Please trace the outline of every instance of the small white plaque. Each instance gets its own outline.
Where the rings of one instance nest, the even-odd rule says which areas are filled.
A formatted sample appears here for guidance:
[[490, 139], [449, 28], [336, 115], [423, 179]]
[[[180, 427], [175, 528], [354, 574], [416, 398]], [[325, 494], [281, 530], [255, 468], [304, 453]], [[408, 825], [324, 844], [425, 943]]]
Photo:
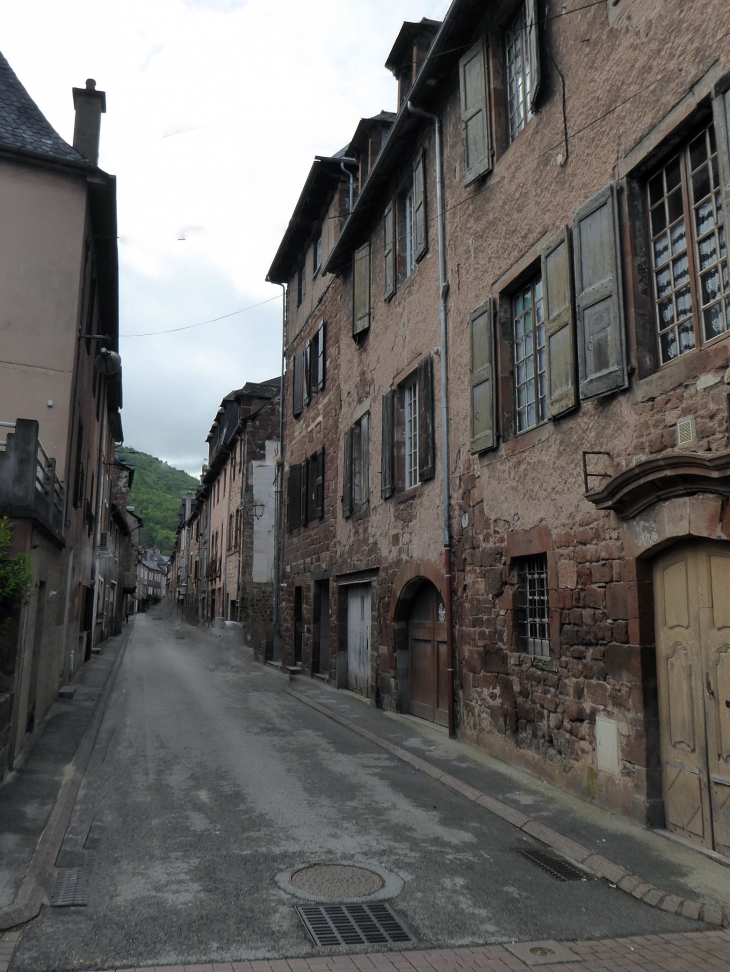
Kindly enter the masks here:
[[615, 720], [604, 716], [597, 715], [595, 727], [596, 735], [596, 747], [597, 769], [620, 776], [620, 758], [618, 725]]

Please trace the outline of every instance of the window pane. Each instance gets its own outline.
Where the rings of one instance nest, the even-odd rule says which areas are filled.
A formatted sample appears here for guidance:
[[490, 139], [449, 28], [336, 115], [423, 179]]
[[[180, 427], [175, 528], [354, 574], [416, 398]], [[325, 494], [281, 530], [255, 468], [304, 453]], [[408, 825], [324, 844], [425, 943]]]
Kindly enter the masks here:
[[531, 116], [530, 106], [532, 78], [531, 66], [529, 62], [529, 46], [527, 42], [527, 30], [526, 7], [523, 3], [506, 34], [507, 89], [510, 130], [510, 140], [514, 140]]
[[545, 330], [543, 320], [542, 278], [538, 277], [513, 297], [512, 305], [514, 337], [515, 375], [515, 395], [518, 431], [524, 431], [546, 419], [546, 373]]

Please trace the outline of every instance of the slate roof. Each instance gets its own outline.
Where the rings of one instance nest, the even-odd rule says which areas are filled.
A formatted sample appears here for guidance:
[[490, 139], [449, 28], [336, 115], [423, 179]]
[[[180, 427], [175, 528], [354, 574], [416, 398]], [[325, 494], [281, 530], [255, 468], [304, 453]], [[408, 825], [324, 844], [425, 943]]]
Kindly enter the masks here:
[[0, 145], [35, 153], [66, 161], [85, 162], [81, 155], [57, 134], [23, 86], [3, 55], [0, 52]]

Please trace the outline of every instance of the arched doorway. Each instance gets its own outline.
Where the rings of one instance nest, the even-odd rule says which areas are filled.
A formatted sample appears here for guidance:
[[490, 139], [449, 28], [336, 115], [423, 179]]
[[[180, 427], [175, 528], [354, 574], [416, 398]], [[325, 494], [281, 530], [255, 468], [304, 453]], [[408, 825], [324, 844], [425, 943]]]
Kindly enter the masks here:
[[653, 571], [662, 775], [666, 826], [691, 841], [730, 857], [730, 543], [696, 540], [677, 545], [653, 560]]
[[409, 709], [412, 714], [444, 726], [448, 724], [448, 665], [445, 616], [445, 605], [436, 587], [426, 580], [418, 589], [411, 604], [407, 622], [409, 667]]

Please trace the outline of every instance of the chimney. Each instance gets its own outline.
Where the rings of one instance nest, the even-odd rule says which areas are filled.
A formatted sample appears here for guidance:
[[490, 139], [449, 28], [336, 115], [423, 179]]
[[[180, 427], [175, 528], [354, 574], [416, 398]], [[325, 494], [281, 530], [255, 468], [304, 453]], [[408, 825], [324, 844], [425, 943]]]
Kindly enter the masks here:
[[87, 79], [85, 88], [73, 88], [73, 99], [76, 114], [73, 141], [73, 147], [89, 162], [94, 165], [98, 164], [101, 118], [101, 114], [106, 112], [105, 92], [96, 90], [96, 83], [94, 79]]

